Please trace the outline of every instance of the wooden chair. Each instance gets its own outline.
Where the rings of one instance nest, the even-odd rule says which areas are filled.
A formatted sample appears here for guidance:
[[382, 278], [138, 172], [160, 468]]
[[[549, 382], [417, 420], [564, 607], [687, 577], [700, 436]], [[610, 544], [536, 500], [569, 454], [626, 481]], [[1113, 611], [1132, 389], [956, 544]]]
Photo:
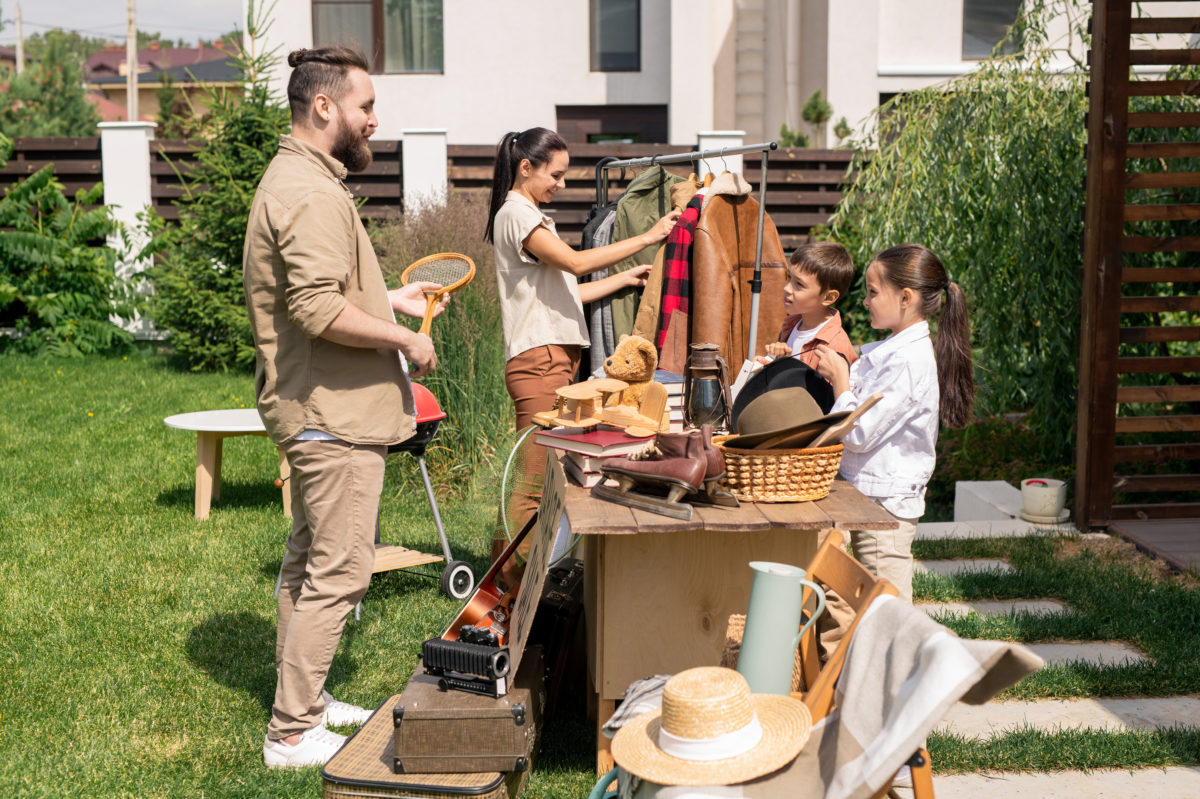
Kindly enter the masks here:
[[[818, 624], [812, 625], [801, 640], [800, 649], [806, 692], [797, 696], [808, 706], [814, 723], [828, 715], [834, 704], [836, 683], [841, 674], [849, 645], [864, 611], [877, 598], [884, 595], [898, 596], [898, 590], [885, 579], [875, 577], [861, 564], [845, 552], [841, 545], [843, 539], [839, 531], [828, 535], [807, 569], [808, 578], [823, 585], [828, 593], [834, 593], [849, 605], [855, 616], [844, 637], [823, 667], [818, 658]], [[923, 746], [908, 761], [912, 774], [914, 799], [934, 799], [929, 752]], [[874, 799], [896, 794], [888, 786], [875, 795]], [[805, 591], [806, 601], [811, 591]]]

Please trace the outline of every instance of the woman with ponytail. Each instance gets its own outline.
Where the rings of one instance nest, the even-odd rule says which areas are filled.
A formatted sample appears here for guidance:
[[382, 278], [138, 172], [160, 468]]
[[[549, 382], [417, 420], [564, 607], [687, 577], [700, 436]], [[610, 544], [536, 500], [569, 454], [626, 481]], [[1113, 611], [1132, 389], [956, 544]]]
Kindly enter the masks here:
[[[560, 135], [543, 127], [505, 134], [497, 147], [485, 240], [493, 244], [507, 360], [505, 374], [506, 387], [515, 405], [517, 431], [529, 426], [533, 414], [553, 408], [557, 390], [569, 384], [578, 370], [582, 348], [590, 345], [582, 303], [592, 302], [629, 286], [643, 286], [651, 267], [647, 264], [591, 282], [579, 284], [576, 278], [603, 269], [666, 239], [680, 213], [674, 210], [642, 235], [594, 249], [576, 251], [558, 237], [553, 220], [540, 209], [563, 187], [569, 160], [566, 143]], [[537, 506], [544, 463], [544, 448], [532, 446], [523, 468], [525, 477], [510, 512], [517, 529]], [[492, 549], [495, 558], [505, 541], [496, 540]]]
[[[912, 598], [912, 545], [918, 520], [923, 515], [925, 490], [934, 468], [939, 421], [953, 427], [963, 427], [971, 418], [975, 390], [966, 297], [934, 253], [921, 245], [907, 244], [887, 249], [875, 256], [866, 272], [866, 301], [872, 328], [892, 331], [885, 340], [863, 345], [860, 359], [851, 366], [831, 348], [820, 346], [819, 372], [832, 383], [837, 398], [832, 411], [851, 410], [870, 394], [883, 393], [883, 399], [860, 418], [857, 426], [845, 439], [840, 474], [891, 514], [901, 524], [897, 531], [850, 531], [856, 557], [875, 574], [892, 582], [907, 602]], [[936, 334], [931, 337], [928, 319], [937, 322]]]

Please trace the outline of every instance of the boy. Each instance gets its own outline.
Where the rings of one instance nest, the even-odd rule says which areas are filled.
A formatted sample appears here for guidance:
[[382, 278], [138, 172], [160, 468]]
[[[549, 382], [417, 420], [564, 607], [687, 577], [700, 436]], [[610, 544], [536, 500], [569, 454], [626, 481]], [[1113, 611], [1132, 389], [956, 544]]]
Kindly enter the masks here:
[[858, 357], [841, 325], [839, 312], [831, 307], [848, 292], [854, 275], [854, 264], [843, 245], [833, 242], [815, 242], [798, 247], [791, 256], [788, 271], [788, 278], [783, 291], [783, 302], [787, 313], [778, 340], [765, 346], [767, 355], [776, 358], [793, 356], [815, 369], [819, 359], [816, 350], [820, 344], [825, 344], [844, 356], [848, 363], [854, 363]]

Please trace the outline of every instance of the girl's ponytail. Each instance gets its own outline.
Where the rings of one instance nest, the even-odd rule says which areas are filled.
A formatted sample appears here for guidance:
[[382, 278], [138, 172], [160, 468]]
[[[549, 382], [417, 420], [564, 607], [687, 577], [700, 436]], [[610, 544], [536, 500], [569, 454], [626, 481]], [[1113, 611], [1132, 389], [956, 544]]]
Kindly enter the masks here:
[[957, 283], [948, 281], [945, 290], [946, 298], [937, 322], [937, 331], [934, 339], [935, 357], [937, 362], [940, 400], [939, 404], [941, 421], [949, 427], [964, 427], [971, 421], [975, 391], [968, 311], [965, 294]]
[[871, 262], [880, 265], [885, 281], [900, 289], [910, 288], [919, 295], [921, 315], [936, 322], [937, 330], [933, 338], [939, 385], [939, 414], [942, 423], [950, 427], [964, 427], [972, 417], [975, 390], [968, 310], [965, 295], [957, 283], [953, 282], [938, 256], [922, 245], [906, 244], [890, 248], [878, 254]]
[[517, 172], [522, 160], [528, 159], [533, 166], [540, 166], [548, 162], [553, 153], [568, 149], [565, 141], [557, 132], [541, 127], [537, 127], [523, 131], [506, 133], [499, 142], [495, 157], [488, 218], [483, 240], [493, 244], [494, 220], [514, 184]]

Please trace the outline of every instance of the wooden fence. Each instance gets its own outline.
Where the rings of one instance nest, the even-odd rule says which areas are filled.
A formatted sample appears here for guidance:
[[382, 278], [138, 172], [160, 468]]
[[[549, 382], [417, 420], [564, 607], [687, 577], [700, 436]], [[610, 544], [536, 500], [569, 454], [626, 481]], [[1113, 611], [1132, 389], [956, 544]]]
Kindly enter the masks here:
[[[828, 222], [841, 197], [841, 185], [851, 158], [850, 150], [780, 149], [769, 156], [767, 208], [779, 231], [785, 248], [789, 250], [804, 240], [813, 226]], [[572, 146], [567, 185], [547, 208], [565, 241], [577, 246], [589, 210], [596, 201], [595, 164], [603, 157], [633, 158], [690, 151], [687, 147], [659, 145], [580, 144]], [[13, 157], [0, 171], [0, 192], [47, 163], [54, 163], [56, 174], [70, 192], [92, 186], [101, 180], [101, 157], [99, 137], [76, 138], [16, 139]], [[361, 212], [364, 218], [383, 219], [403, 212], [401, 141], [376, 141], [371, 144], [375, 159], [366, 171], [349, 176], [348, 185], [358, 198], [365, 198]], [[151, 200], [156, 211], [168, 221], [178, 220], [179, 212], [175, 203], [186, 195], [178, 176], [188, 174], [196, 163], [195, 155], [200, 142], [193, 140], [155, 140], [150, 143]], [[454, 189], [488, 192], [491, 182], [494, 145], [453, 145], [448, 148], [448, 184]], [[623, 180], [619, 170], [610, 172], [609, 199], [617, 199], [635, 173], [627, 172]], [[744, 174], [757, 190], [760, 170], [758, 155], [747, 155], [744, 162]], [[684, 176], [693, 168], [686, 164], [669, 166], [669, 170]]]

